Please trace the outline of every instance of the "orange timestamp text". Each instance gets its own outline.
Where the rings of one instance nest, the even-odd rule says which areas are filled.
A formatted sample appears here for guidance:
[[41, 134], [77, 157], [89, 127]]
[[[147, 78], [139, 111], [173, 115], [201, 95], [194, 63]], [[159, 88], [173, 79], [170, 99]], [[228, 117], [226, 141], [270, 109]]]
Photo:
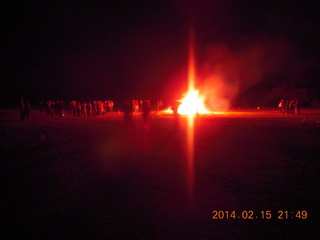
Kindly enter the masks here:
[[264, 219], [268, 220], [275, 219], [281, 220], [288, 219], [307, 219], [308, 217], [308, 212], [305, 210], [297, 210], [293, 211], [285, 210], [276, 210], [278, 211], [270, 210], [264, 210], [260, 211], [246, 210], [238, 211], [234, 210], [230, 211], [219, 210], [216, 210], [212, 211], [212, 218], [213, 220], [232, 219], [243, 219], [247, 220], [260, 219]]

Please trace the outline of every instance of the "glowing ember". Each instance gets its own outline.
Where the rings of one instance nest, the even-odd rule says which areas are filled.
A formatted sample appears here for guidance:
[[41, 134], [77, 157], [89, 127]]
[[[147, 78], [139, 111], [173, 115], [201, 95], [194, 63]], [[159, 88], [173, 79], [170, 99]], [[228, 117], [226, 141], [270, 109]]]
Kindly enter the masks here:
[[202, 114], [210, 112], [205, 108], [205, 106], [201, 97], [199, 97], [199, 93], [196, 89], [195, 91], [190, 91], [187, 95], [186, 97], [181, 100], [181, 103], [178, 109], [178, 113], [182, 115], [187, 115]]
[[169, 107], [166, 109], [160, 111], [156, 114], [160, 115], [173, 114], [174, 112], [172, 109], [171, 105], [170, 107]]

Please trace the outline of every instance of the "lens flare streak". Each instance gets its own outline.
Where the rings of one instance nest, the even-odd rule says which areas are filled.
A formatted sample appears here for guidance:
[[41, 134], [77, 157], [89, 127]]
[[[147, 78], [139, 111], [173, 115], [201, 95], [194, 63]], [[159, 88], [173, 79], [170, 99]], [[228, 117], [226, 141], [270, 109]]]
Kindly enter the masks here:
[[187, 167], [187, 184], [188, 190], [189, 200], [192, 200], [193, 196], [194, 182], [194, 115], [188, 115], [187, 118], [187, 163], [186, 161]]
[[191, 203], [193, 198], [194, 184], [194, 114], [196, 114], [198, 110], [198, 106], [199, 102], [197, 101], [198, 97], [198, 92], [194, 90], [195, 75], [195, 57], [194, 40], [194, 36], [192, 26], [189, 33], [189, 48], [188, 71], [188, 92], [187, 96], [183, 99], [181, 104], [178, 109], [178, 113], [183, 114], [184, 111], [188, 115], [187, 118], [187, 160], [187, 180], [188, 196]]

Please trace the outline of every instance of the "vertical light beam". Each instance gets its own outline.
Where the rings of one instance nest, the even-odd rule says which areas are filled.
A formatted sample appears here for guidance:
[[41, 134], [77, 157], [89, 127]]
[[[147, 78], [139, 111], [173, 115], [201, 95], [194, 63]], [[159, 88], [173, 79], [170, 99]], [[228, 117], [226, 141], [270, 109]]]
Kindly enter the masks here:
[[189, 40], [188, 59], [188, 92], [192, 92], [194, 91], [195, 75], [195, 58], [194, 39], [194, 33], [193, 28], [191, 25], [189, 32]]
[[[194, 183], [194, 114], [188, 114], [187, 117], [187, 184], [188, 190], [189, 200], [192, 200], [193, 195]], [[193, 28], [194, 27], [190, 26], [189, 35], [189, 47], [188, 52], [189, 50], [188, 61], [188, 91], [189, 93], [194, 91], [195, 87], [194, 88], [195, 80], [195, 58], [194, 39], [194, 35]]]

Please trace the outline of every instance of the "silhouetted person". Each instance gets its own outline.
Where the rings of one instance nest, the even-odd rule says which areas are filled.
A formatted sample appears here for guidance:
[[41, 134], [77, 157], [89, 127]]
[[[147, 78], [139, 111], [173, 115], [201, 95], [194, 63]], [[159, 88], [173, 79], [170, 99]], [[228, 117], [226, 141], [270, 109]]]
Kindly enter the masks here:
[[175, 101], [172, 103], [172, 108], [174, 116], [174, 123], [175, 127], [177, 127], [179, 120], [179, 115], [178, 110], [180, 103], [181, 102]]
[[108, 111], [113, 112], [114, 104], [115, 103], [111, 100], [108, 100]]
[[138, 103], [139, 108], [139, 112], [143, 111], [142, 110], [143, 101], [141, 100], [139, 100]]
[[297, 99], [295, 103], [295, 110], [296, 114], [300, 115], [300, 103]]
[[157, 111], [161, 111], [163, 108], [163, 104], [162, 100], [158, 100], [160, 101], [157, 101]]
[[28, 119], [29, 117], [30, 109], [31, 107], [29, 102], [23, 99], [21, 99], [20, 108], [20, 120]]
[[286, 101], [285, 108], [285, 113], [288, 115], [290, 111], [290, 102], [288, 101]]
[[92, 116], [92, 105], [91, 100], [88, 104], [87, 102], [87, 116], [90, 117]]
[[295, 106], [295, 101], [291, 100], [293, 101], [290, 101], [289, 106], [289, 112], [290, 114], [294, 114]]
[[126, 129], [130, 126], [132, 125], [132, 116], [133, 106], [132, 101], [127, 100], [127, 101], [124, 102], [123, 107], [123, 114], [125, 126]]
[[26, 118], [28, 120], [31, 108], [29, 101], [25, 101], [24, 108], [25, 106], [24, 113], [24, 118]]
[[284, 113], [285, 105], [285, 103], [283, 99], [279, 102], [278, 108], [279, 107], [281, 113]]
[[24, 120], [25, 106], [24, 99], [21, 99], [20, 104], [20, 120], [23, 121]]
[[47, 100], [47, 106], [46, 104], [47, 111], [47, 115], [48, 117], [51, 116], [53, 117], [54, 115], [53, 109], [52, 104], [53, 106], [53, 101], [49, 100], [48, 102]]

